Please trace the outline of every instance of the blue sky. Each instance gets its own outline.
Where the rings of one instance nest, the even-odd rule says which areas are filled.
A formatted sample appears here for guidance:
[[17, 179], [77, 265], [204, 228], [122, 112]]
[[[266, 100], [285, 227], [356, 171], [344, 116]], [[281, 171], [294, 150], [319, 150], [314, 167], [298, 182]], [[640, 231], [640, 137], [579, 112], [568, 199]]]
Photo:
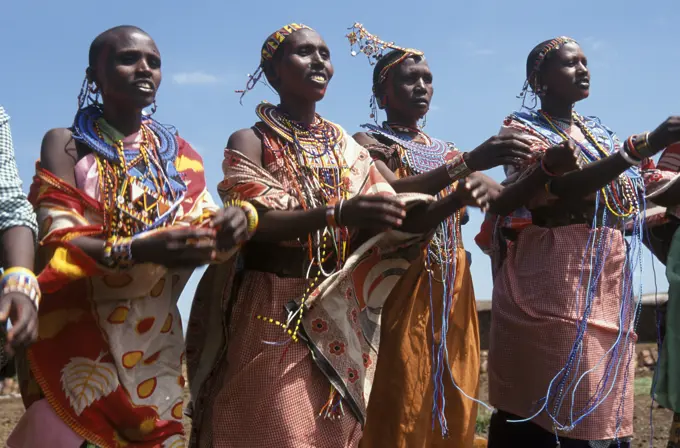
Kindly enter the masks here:
[[[680, 4], [675, 0], [643, 2], [628, 0], [549, 2], [496, 0], [471, 2], [394, 0], [390, 2], [296, 0], [291, 2], [181, 1], [171, 0], [150, 2], [118, 0], [114, 3], [68, 0], [59, 1], [3, 0], [0, 17], [0, 35], [3, 45], [0, 72], [0, 102], [11, 116], [18, 164], [27, 189], [42, 137], [49, 128], [69, 126], [76, 110], [76, 99], [84, 75], [90, 41], [102, 30], [125, 23], [142, 27], [156, 40], [162, 56], [164, 80], [159, 93], [157, 119], [175, 125], [205, 159], [207, 180], [213, 193], [221, 175], [220, 165], [225, 144], [230, 133], [255, 122], [254, 107], [260, 100], [276, 101], [271, 92], [262, 86], [247, 95], [241, 107], [234, 90], [244, 87], [246, 76], [256, 68], [262, 42], [272, 31], [289, 22], [302, 22], [317, 29], [329, 44], [336, 70], [326, 98], [319, 106], [319, 113], [353, 132], [368, 119], [371, 69], [365, 58], [351, 58], [344, 34], [354, 21], [362, 22], [374, 35], [425, 51], [434, 74], [435, 95], [425, 130], [438, 138], [452, 140], [462, 149], [472, 149], [497, 131], [504, 116], [521, 105], [516, 96], [523, 84], [526, 55], [537, 42], [559, 35], [568, 35], [580, 41], [589, 59], [592, 75], [591, 97], [576, 107], [581, 114], [596, 115], [622, 136], [655, 128], [667, 115], [678, 112], [680, 59], [675, 28], [680, 18]], [[473, 255], [472, 271], [478, 299], [488, 299], [491, 295], [489, 260], [473, 245], [482, 218], [478, 211], [471, 211], [471, 221], [464, 229], [465, 243]], [[645, 292], [655, 289], [649, 255], [643, 280]], [[179, 306], [186, 320], [193, 291], [185, 291]], [[660, 291], [667, 289], [662, 267], [656, 266]], [[490, 173], [500, 181], [500, 169]]]

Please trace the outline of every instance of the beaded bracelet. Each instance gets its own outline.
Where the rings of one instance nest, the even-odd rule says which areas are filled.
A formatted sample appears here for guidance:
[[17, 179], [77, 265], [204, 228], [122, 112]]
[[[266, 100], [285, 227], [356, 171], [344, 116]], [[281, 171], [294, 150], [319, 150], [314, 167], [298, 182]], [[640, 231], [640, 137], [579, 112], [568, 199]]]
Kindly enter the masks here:
[[466, 177], [472, 173], [472, 170], [470, 170], [466, 163], [462, 153], [457, 155], [453, 159], [446, 161], [446, 169], [450, 179], [453, 181]]
[[224, 203], [225, 207], [237, 207], [241, 209], [245, 214], [247, 219], [247, 230], [249, 235], [252, 235], [256, 230], [258, 226], [259, 220], [259, 216], [257, 211], [255, 207], [250, 203], [246, 201], [238, 200], [234, 199]]
[[21, 267], [14, 267], [9, 269], [5, 270], [0, 280], [1, 293], [3, 296], [10, 293], [17, 292], [25, 295], [29, 297], [37, 309], [40, 303], [41, 295], [39, 284], [37, 279], [34, 273], [28, 269]]
[[115, 236], [110, 238], [105, 242], [103, 260], [104, 265], [110, 268], [128, 268], [133, 262], [131, 244], [132, 246], [132, 238], [126, 237], [117, 237]]
[[638, 156], [642, 160], [651, 157], [657, 153], [649, 144], [649, 131], [644, 134], [640, 135], [634, 135], [629, 137], [628, 141], [630, 144], [628, 149], [630, 154], [634, 157]]

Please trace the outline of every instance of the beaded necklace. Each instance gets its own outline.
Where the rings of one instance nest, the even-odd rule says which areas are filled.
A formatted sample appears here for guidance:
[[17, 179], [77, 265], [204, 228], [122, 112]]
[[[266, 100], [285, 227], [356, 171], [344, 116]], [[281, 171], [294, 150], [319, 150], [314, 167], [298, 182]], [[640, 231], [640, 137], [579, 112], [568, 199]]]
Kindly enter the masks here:
[[[620, 218], [628, 218], [639, 213], [639, 208], [637, 198], [635, 192], [636, 188], [631, 178], [623, 172], [619, 177], [601, 189], [602, 194], [605, 204], [611, 213]], [[541, 117], [545, 120], [555, 133], [559, 135], [565, 141], [571, 140], [581, 148], [581, 157], [585, 162], [590, 163], [608, 156], [609, 152], [604, 149], [581, 118], [576, 112], [572, 112], [572, 117], [574, 122], [596, 151], [595, 153], [586, 145], [575, 140], [560, 127], [553, 118], [543, 111], [539, 111]]]
[[[402, 154], [403, 163], [409, 167], [415, 174], [419, 174], [430, 171], [439, 167], [445, 163], [445, 157], [451, 146], [447, 143], [437, 139], [430, 138], [420, 131], [401, 126], [391, 125], [385, 122], [381, 127], [371, 124], [365, 124], [360, 127], [382, 136], [406, 149]], [[425, 144], [414, 141], [418, 136], [422, 136], [426, 140]], [[411, 137], [408, 132], [415, 133], [417, 137]]]
[[139, 150], [128, 150], [124, 148], [122, 137], [106, 123], [99, 108], [93, 105], [80, 110], [76, 116], [73, 128], [73, 136], [75, 140], [88, 146], [95, 156], [99, 177], [101, 199], [104, 205], [104, 227], [107, 240], [114, 237], [129, 237], [146, 230], [165, 225], [174, 213], [181, 202], [186, 187], [174, 167], [174, 162], [178, 149], [175, 137], [164, 127], [152, 120], [146, 120], [140, 128]]
[[[350, 193], [345, 181], [349, 174], [349, 169], [340, 150], [344, 135], [341, 128], [317, 115], [314, 123], [308, 127], [295, 122], [280, 109], [268, 103], [262, 102], [256, 109], [256, 114], [284, 143], [279, 149], [275, 149], [267, 137], [263, 138], [264, 143], [270, 151], [278, 155], [288, 176], [291, 180], [302, 209], [307, 210], [337, 203], [340, 200], [348, 199]], [[281, 326], [290, 336], [293, 341], [298, 342], [298, 333], [306, 300], [322, 278], [332, 275], [334, 271], [342, 267], [349, 253], [349, 233], [345, 227], [332, 228], [326, 227], [308, 236], [309, 266], [307, 277], [308, 285], [296, 311], [290, 315], [285, 323], [261, 315], [256, 318]], [[334, 254], [336, 259], [336, 267], [328, 273], [324, 265]], [[293, 320], [297, 316], [294, 326]]]

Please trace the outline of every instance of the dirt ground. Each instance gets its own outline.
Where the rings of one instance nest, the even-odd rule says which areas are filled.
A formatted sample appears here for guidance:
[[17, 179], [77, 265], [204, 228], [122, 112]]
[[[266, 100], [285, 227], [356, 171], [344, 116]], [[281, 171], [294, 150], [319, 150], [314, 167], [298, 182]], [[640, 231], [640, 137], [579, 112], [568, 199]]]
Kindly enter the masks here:
[[[652, 372], [640, 372], [636, 378], [635, 417], [635, 439], [632, 447], [639, 448], [645, 448], [650, 447], [650, 409], [651, 399], [649, 395], [649, 386], [651, 382]], [[22, 402], [20, 398], [1, 398], [0, 403], [0, 441], [4, 442], [24, 411]], [[653, 448], [665, 448], [673, 412], [663, 409], [659, 409], [656, 404], [652, 413], [653, 429]], [[482, 374], [480, 388], [480, 398], [486, 402], [488, 396], [488, 387], [486, 376]], [[488, 421], [488, 415], [484, 415], [479, 419], [482, 427]], [[480, 434], [485, 434], [485, 428], [479, 427]], [[185, 419], [188, 433], [190, 421]]]

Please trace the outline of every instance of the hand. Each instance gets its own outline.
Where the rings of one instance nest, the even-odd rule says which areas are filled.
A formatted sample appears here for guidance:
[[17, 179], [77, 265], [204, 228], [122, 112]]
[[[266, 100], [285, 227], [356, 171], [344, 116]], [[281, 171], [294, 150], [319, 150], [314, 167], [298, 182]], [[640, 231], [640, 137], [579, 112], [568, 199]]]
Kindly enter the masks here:
[[392, 197], [377, 195], [360, 195], [348, 200], [343, 203], [340, 212], [340, 219], [343, 226], [362, 228], [378, 229], [383, 230], [396, 228], [401, 226], [406, 215], [405, 204], [396, 198]]
[[4, 322], [11, 317], [12, 327], [7, 334], [7, 343], [4, 348], [7, 353], [13, 355], [13, 348], [29, 345], [37, 339], [38, 331], [38, 319], [37, 308], [31, 299], [24, 294], [17, 292], [13, 292], [5, 295], [0, 298], [0, 322]]
[[497, 198], [503, 187], [488, 176], [482, 173], [473, 173], [459, 182], [455, 193], [463, 204], [469, 206], [477, 207], [486, 212], [489, 207], [489, 203]]
[[215, 259], [217, 245], [216, 240], [217, 230], [208, 228], [172, 228], [144, 237], [133, 240], [131, 249], [133, 260], [144, 263], [154, 263], [171, 268], [176, 267], [195, 267], [209, 263]]
[[674, 143], [680, 141], [680, 116], [672, 116], [667, 119], [648, 135], [648, 141], [654, 153], [657, 153]]
[[494, 136], [490, 138], [473, 150], [463, 155], [468, 168], [473, 171], [484, 171], [500, 165], [518, 165], [531, 157], [531, 142], [527, 138], [520, 135], [506, 135], [502, 136]]
[[210, 227], [217, 230], [217, 249], [221, 251], [225, 251], [230, 249], [245, 242], [249, 237], [247, 229], [247, 218], [245, 213], [240, 207], [230, 206], [219, 210], [210, 222]]
[[543, 163], [546, 170], [555, 175], [559, 176], [572, 171], [580, 170], [581, 166], [579, 161], [581, 150], [575, 147], [571, 140], [562, 142], [558, 145], [548, 148], [543, 156]]

